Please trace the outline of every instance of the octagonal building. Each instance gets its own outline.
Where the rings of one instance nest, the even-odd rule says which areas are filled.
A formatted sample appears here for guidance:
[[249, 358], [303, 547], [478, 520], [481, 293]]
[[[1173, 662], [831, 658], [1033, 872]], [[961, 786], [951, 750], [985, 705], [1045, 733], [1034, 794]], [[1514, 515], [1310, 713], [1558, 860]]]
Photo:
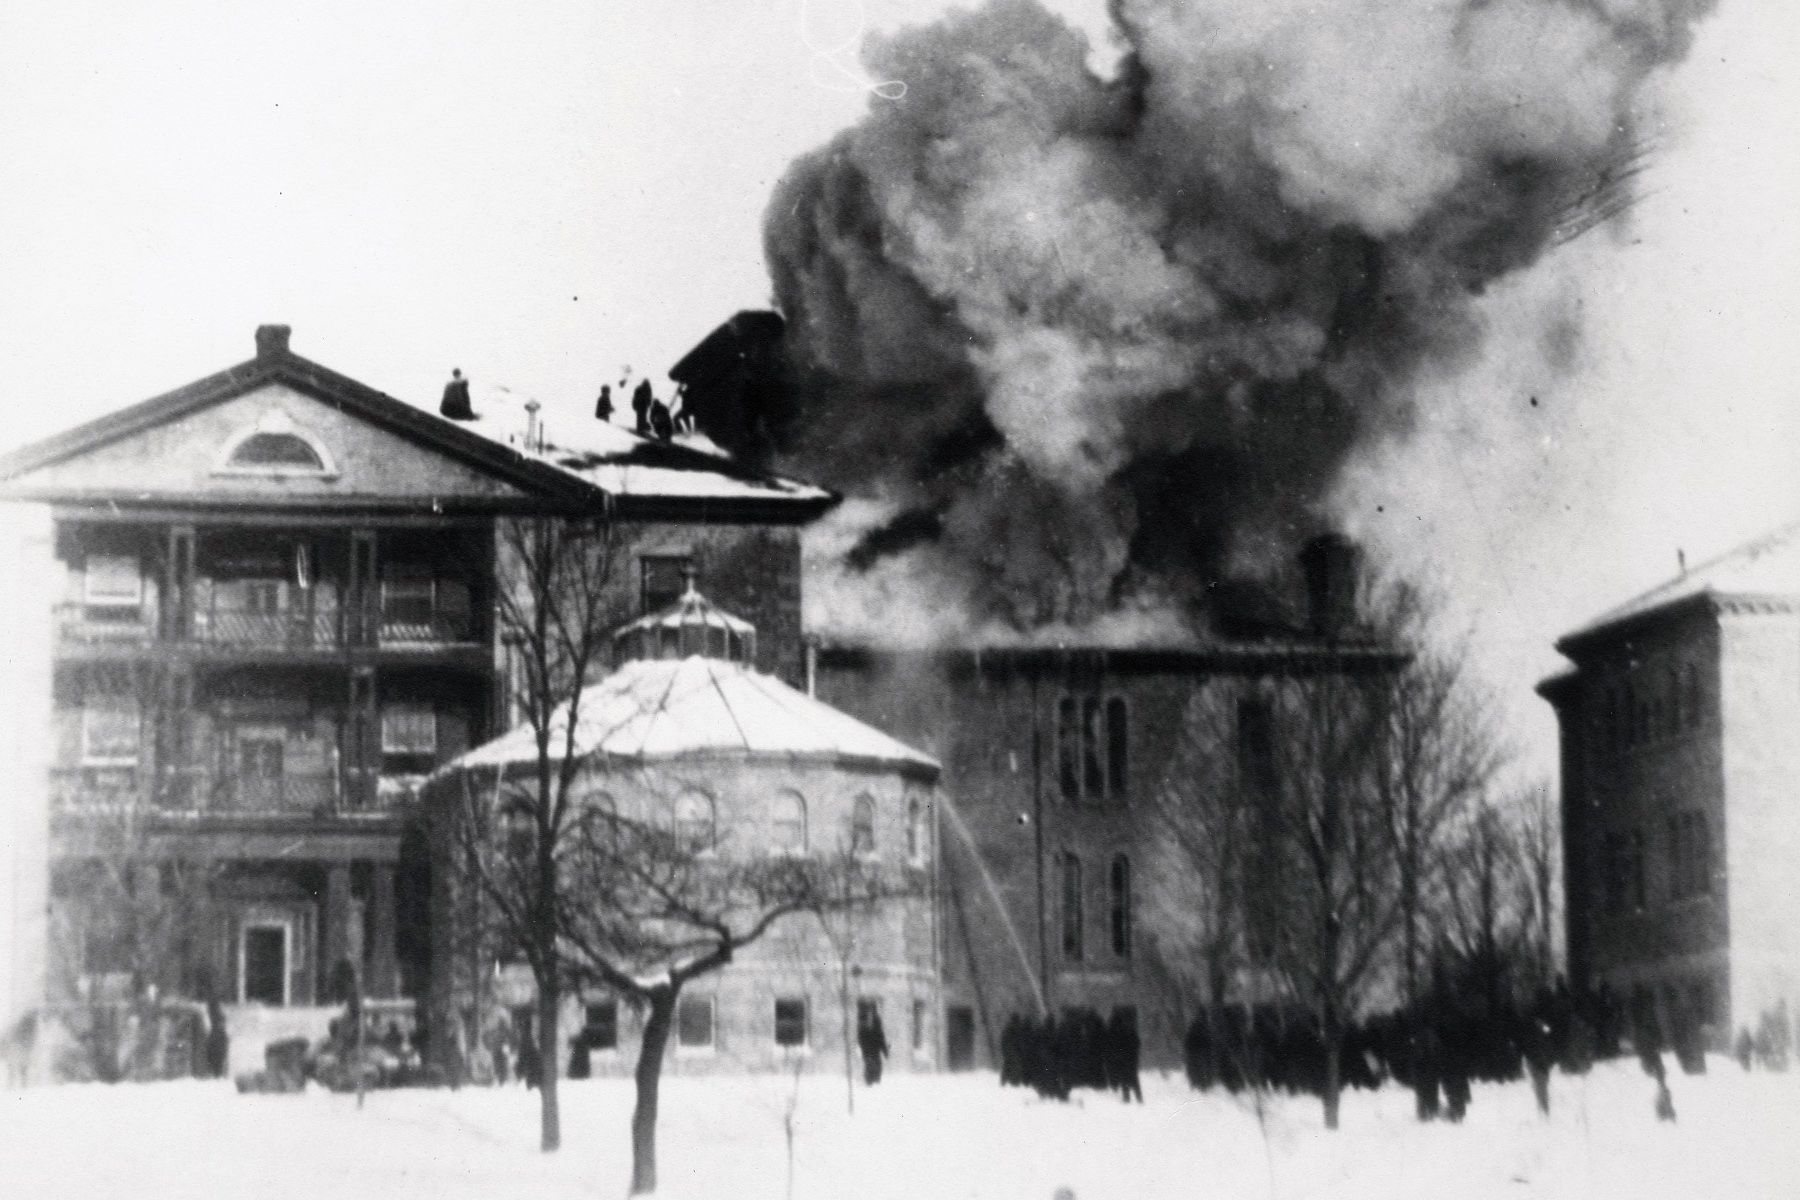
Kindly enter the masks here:
[[[760, 856], [855, 861], [909, 882], [905, 895], [856, 918], [788, 915], [723, 968], [694, 980], [681, 990], [665, 1069], [679, 1074], [783, 1068], [843, 1069], [845, 1036], [878, 1013], [890, 1048], [889, 1069], [928, 1069], [940, 1062], [939, 930], [931, 897], [936, 858], [937, 761], [754, 667], [756, 629], [702, 597], [691, 580], [678, 601], [613, 633], [613, 673], [582, 690], [572, 749], [582, 763], [574, 793], [581, 802], [667, 825], [724, 859]], [[528, 969], [474, 937], [483, 903], [465, 865], [466, 845], [454, 832], [472, 797], [499, 797], [538, 769], [537, 736], [527, 722], [446, 765], [423, 792], [433, 828], [433, 976], [429, 997], [432, 1038], [443, 1030], [465, 1056], [510, 1034], [515, 1046], [533, 1023], [534, 990]], [[567, 1001], [561, 1012], [559, 1062], [565, 1073], [627, 1073], [636, 1061], [644, 1014], [605, 987], [589, 987]], [[568, 705], [550, 717], [552, 757], [560, 762]]]

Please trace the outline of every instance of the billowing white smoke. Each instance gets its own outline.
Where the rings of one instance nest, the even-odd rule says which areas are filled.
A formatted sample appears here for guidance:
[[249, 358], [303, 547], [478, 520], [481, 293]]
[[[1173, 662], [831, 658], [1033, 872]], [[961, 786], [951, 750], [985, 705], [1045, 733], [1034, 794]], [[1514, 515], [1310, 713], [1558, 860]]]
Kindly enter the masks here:
[[1116, 79], [1094, 75], [1085, 38], [1030, 0], [993, 0], [983, 8], [868, 43], [864, 57], [873, 76], [906, 84], [900, 99], [874, 98], [865, 120], [793, 166], [768, 207], [766, 245], [803, 400], [788, 446], [795, 465], [865, 500], [844, 515], [852, 567], [918, 580], [918, 594], [966, 597], [967, 618], [1021, 629], [1084, 623], [1132, 607], [1191, 608], [1222, 574], [1281, 551], [1320, 517], [1317, 507], [1354, 454], [1407, 428], [1411, 379], [1478, 351], [1482, 335], [1470, 301], [1493, 279], [1525, 267], [1617, 195], [1616, 178], [1637, 151], [1632, 102], [1650, 71], [1680, 56], [1704, 0], [1115, 0], [1114, 21], [1127, 53]]

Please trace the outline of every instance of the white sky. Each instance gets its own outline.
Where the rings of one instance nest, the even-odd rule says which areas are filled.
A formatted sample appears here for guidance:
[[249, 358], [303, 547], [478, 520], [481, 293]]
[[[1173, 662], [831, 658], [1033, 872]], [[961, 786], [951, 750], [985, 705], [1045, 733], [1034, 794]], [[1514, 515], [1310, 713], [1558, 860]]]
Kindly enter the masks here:
[[[545, 0], [529, 3], [296, 0], [284, 5], [8, 0], [0, 12], [0, 377], [8, 399], [0, 450], [176, 386], [249, 356], [256, 323], [291, 323], [296, 351], [395, 395], [432, 399], [451, 367], [576, 410], [626, 364], [656, 376], [727, 314], [769, 301], [759, 236], [763, 202], [787, 162], [857, 116], [866, 95], [853, 50], [860, 30], [931, 16], [943, 0]], [[1690, 59], [1661, 88], [1667, 123], [1651, 195], [1621, 232], [1590, 237], [1496, 298], [1496, 325], [1505, 332], [1507, 303], [1542, 295], [1582, 306], [1589, 335], [1575, 376], [1556, 381], [1522, 377], [1501, 336], [1489, 361], [1455, 386], [1495, 397], [1476, 417], [1436, 421], [1351, 491], [1359, 533], [1432, 563], [1455, 593], [1490, 671], [1515, 700], [1524, 737], [1543, 756], [1550, 722], [1528, 684], [1555, 664], [1553, 636], [1671, 572], [1677, 545], [1696, 559], [1799, 513], [1800, 217], [1800, 8], [1782, 0], [1724, 0]], [[1053, 3], [1100, 30], [1103, 0]]]

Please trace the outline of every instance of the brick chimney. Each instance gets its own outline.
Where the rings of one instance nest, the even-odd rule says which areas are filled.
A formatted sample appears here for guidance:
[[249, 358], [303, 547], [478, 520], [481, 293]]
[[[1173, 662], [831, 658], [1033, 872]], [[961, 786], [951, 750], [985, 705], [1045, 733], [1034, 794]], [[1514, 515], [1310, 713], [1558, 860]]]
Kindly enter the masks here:
[[258, 326], [255, 332], [256, 356], [260, 358], [274, 357], [289, 354], [289, 340], [291, 333], [291, 327], [284, 324], [267, 324]]
[[1298, 557], [1305, 581], [1308, 631], [1317, 637], [1332, 638], [1352, 630], [1357, 623], [1361, 550], [1357, 544], [1343, 534], [1328, 532], [1314, 537], [1305, 544]]

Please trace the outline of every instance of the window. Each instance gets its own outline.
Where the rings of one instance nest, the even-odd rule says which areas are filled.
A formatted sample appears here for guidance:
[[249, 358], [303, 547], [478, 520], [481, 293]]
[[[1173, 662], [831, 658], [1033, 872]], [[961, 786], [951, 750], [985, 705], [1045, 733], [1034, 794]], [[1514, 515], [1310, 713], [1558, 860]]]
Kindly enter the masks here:
[[1645, 870], [1642, 832], [1635, 830], [1607, 835], [1606, 844], [1607, 869], [1606, 874], [1607, 907], [1615, 912], [1627, 912], [1641, 910], [1645, 905]]
[[783, 791], [772, 799], [769, 823], [770, 848], [777, 854], [802, 855], [807, 848], [806, 808], [804, 799], [795, 791]]
[[1671, 899], [1680, 900], [1707, 895], [1711, 890], [1711, 860], [1710, 833], [1703, 815], [1697, 811], [1685, 811], [1668, 818], [1668, 846]]
[[688, 996], [678, 1002], [676, 1017], [677, 1048], [688, 1050], [711, 1050], [715, 1043], [714, 1014], [714, 999], [709, 996]]
[[1132, 907], [1130, 862], [1125, 854], [1114, 856], [1109, 870], [1110, 922], [1111, 947], [1114, 955], [1125, 958], [1131, 956], [1132, 934]]
[[587, 1003], [584, 1007], [584, 1023], [580, 1037], [589, 1050], [615, 1050], [618, 1045], [618, 1005], [616, 999]]
[[854, 855], [871, 856], [876, 853], [875, 826], [875, 805], [872, 797], [865, 794], [857, 797], [852, 809], [850, 848]]
[[91, 699], [82, 711], [82, 758], [84, 766], [104, 766], [127, 767], [138, 765], [141, 743], [141, 717], [136, 698], [128, 696], [109, 696]]
[[711, 850], [716, 845], [716, 810], [711, 798], [700, 792], [688, 792], [678, 797], [675, 807], [675, 834], [684, 847], [702, 852]]
[[435, 754], [437, 747], [436, 713], [429, 705], [409, 704], [394, 704], [383, 707], [381, 717], [381, 746], [383, 754], [429, 755]]
[[139, 560], [132, 556], [110, 555], [89, 555], [86, 560], [83, 587], [84, 616], [92, 620], [135, 620], [139, 618], [143, 595], [143, 586]]
[[1062, 857], [1062, 948], [1064, 958], [1072, 962], [1082, 961], [1084, 954], [1083, 927], [1083, 894], [1082, 863], [1076, 855], [1069, 853]]
[[925, 1020], [926, 1005], [924, 1000], [914, 998], [911, 1003], [910, 1046], [913, 1053], [921, 1053], [924, 1048]]
[[794, 1048], [805, 1047], [808, 1043], [807, 1001], [803, 998], [777, 998], [774, 1002], [774, 1027], [776, 1044], [781, 1047]]
[[685, 592], [687, 579], [692, 563], [691, 555], [645, 555], [640, 558], [640, 610], [646, 614], [658, 612], [675, 604]]
[[228, 461], [230, 467], [256, 469], [287, 469], [314, 472], [326, 472], [326, 464], [317, 449], [304, 437], [292, 432], [257, 432], [240, 441], [231, 452]]
[[925, 824], [925, 805], [917, 796], [909, 798], [908, 804], [907, 829], [907, 856], [910, 863], [918, 864], [924, 861], [929, 840]]
[[1086, 695], [1060, 697], [1057, 716], [1059, 785], [1066, 800], [1097, 803], [1124, 798], [1127, 782], [1127, 708], [1123, 698]]
[[1248, 697], [1238, 700], [1236, 750], [1238, 785], [1245, 799], [1272, 799], [1275, 788], [1275, 750], [1272, 707], [1263, 697]]
[[434, 590], [432, 573], [428, 567], [410, 564], [387, 564], [383, 569], [380, 585], [381, 614], [384, 626], [399, 625], [429, 627], [434, 611]]

